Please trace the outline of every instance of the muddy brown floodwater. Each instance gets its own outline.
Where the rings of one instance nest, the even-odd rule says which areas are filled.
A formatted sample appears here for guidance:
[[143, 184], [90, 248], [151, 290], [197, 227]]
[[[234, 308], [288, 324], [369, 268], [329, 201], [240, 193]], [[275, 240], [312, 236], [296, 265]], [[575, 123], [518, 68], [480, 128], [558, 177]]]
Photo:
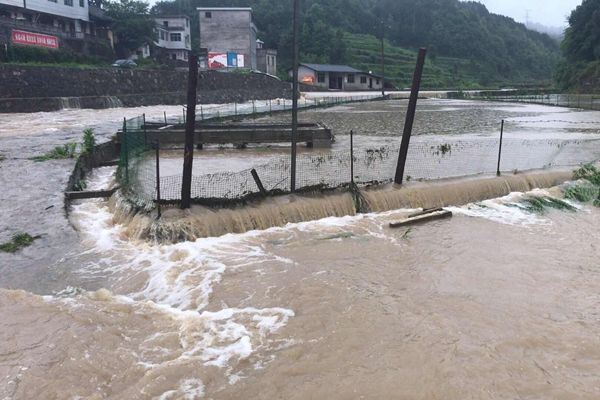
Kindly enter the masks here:
[[[113, 202], [94, 200], [74, 202], [67, 221], [58, 219], [65, 214], [3, 217], [3, 224], [29, 229], [40, 219], [43, 229], [61, 228], [18, 256], [1, 255], [0, 278], [0, 400], [8, 399], [395, 399], [597, 399], [600, 395], [600, 325], [599, 208], [574, 202], [577, 212], [550, 210], [538, 215], [525, 207], [524, 196], [560, 196], [560, 189], [551, 189], [452, 207], [454, 218], [394, 231], [387, 225], [415, 210], [404, 210], [291, 224], [282, 227], [171, 244], [147, 243], [128, 237], [126, 226], [115, 224]], [[519, 130], [515, 135], [593, 135], [598, 114], [544, 108], [513, 115], [541, 126]], [[10, 173], [18, 166], [31, 167], [33, 181], [45, 184], [54, 202], [62, 190], [45, 181], [41, 168], [24, 159], [11, 159], [0, 176], [12, 185], [19, 180]], [[104, 188], [114, 179], [114, 167], [95, 169], [87, 187]], [[3, 134], [3, 142], [26, 147], [25, 138]], [[37, 208], [45, 204], [39, 188], [28, 194]], [[437, 102], [448, 107], [468, 108], [467, 102]], [[39, 135], [32, 139], [45, 149], [53, 144]], [[464, 135], [492, 135], [492, 131], [477, 128]], [[583, 121], [574, 132], [570, 122], [538, 122], [542, 120]], [[48, 164], [64, 174], [70, 165]], [[73, 129], [64, 139], [76, 137]]]

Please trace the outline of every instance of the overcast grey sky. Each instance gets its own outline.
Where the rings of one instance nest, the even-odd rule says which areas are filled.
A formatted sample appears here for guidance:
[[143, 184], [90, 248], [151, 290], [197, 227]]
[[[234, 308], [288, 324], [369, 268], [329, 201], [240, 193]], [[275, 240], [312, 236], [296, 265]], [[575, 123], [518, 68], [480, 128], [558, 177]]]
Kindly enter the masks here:
[[582, 3], [582, 0], [476, 0], [486, 6], [490, 12], [505, 15], [511, 17], [519, 22], [525, 22], [527, 12], [529, 9], [529, 17], [530, 21], [549, 26], [561, 27], [567, 25], [566, 19], [572, 10]]

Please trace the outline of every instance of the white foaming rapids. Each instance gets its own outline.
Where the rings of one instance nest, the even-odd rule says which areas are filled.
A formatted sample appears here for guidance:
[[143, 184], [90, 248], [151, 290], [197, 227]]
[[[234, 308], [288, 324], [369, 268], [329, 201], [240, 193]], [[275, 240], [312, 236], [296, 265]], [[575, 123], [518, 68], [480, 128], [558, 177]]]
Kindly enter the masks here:
[[[225, 308], [218, 311], [206, 311], [215, 285], [219, 283], [227, 272], [275, 260], [289, 265], [290, 261], [269, 253], [252, 241], [257, 232], [240, 235], [230, 235], [168, 245], [151, 245], [147, 243], [134, 243], [122, 237], [123, 227], [113, 224], [112, 216], [105, 202], [98, 200], [74, 202], [71, 213], [72, 219], [90, 249], [86, 252], [94, 255], [95, 259], [78, 272], [84, 276], [108, 275], [115, 278], [117, 290], [127, 295], [113, 296], [107, 291], [105, 297], [124, 304], [152, 306], [176, 319], [179, 327], [177, 335], [182, 349], [181, 360], [196, 360], [207, 366], [215, 366], [230, 371], [232, 363], [247, 358], [259, 348], [265, 350], [270, 348], [270, 336], [285, 325], [294, 314], [292, 310], [280, 307], [264, 308]], [[109, 185], [115, 170], [101, 169], [91, 176], [87, 187], [104, 188]], [[164, 393], [162, 398], [184, 398], [185, 387], [202, 387], [183, 382], [178, 390]], [[147, 339], [145, 346], [151, 349], [160, 347], [160, 338], [155, 335]], [[150, 369], [159, 367], [155, 363], [141, 359], [140, 363]], [[47, 301], [72, 302], [72, 299], [56, 298]]]
[[446, 209], [456, 214], [487, 219], [496, 222], [509, 225], [519, 225], [523, 226], [536, 225], [546, 225], [551, 224], [551, 221], [527, 210], [521, 203], [526, 197], [537, 197], [552, 196], [547, 190], [536, 189], [527, 193], [517, 192], [513, 192], [506, 196], [499, 198], [487, 200], [477, 203], [473, 203], [460, 207], [446, 207]]

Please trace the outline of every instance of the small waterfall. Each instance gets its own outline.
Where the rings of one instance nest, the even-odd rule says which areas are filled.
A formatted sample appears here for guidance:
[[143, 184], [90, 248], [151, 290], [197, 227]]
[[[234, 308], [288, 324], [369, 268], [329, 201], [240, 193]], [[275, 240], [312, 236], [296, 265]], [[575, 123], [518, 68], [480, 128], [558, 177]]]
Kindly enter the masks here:
[[368, 210], [372, 212], [381, 212], [405, 208], [428, 208], [452, 206], [459, 206], [470, 203], [505, 196], [513, 192], [526, 192], [536, 188], [547, 188], [555, 186], [573, 178], [572, 171], [556, 171], [505, 176], [495, 178], [463, 179], [431, 184], [416, 184], [412, 186], [402, 188], [389, 184], [385, 188], [363, 191]]
[[118, 108], [123, 107], [123, 104], [119, 98], [115, 96], [105, 96], [104, 98], [105, 108]]
[[60, 105], [62, 110], [67, 109], [81, 109], [81, 102], [79, 97], [60, 97], [59, 100]]
[[[154, 215], [139, 212], [118, 192], [111, 198], [110, 207], [114, 216], [114, 222], [127, 227], [126, 234], [129, 238], [173, 243], [183, 241], [191, 241], [204, 237], [216, 237], [229, 233], [241, 233], [253, 230], [262, 230], [287, 224], [321, 219], [328, 217], [339, 217], [356, 215], [355, 201], [356, 194], [337, 192], [319, 195], [289, 195], [276, 197], [233, 208], [213, 209], [194, 205], [191, 210], [183, 211], [175, 207], [163, 208], [163, 217], [157, 221]], [[371, 189], [360, 190], [362, 212], [380, 212], [408, 208], [425, 208], [457, 206], [504, 196], [514, 192], [526, 192], [536, 188], [547, 188], [559, 185], [573, 177], [572, 171], [550, 171], [498, 177], [473, 178], [440, 182], [417, 183], [401, 187], [391, 184]]]
[[131, 209], [123, 199], [111, 200], [111, 208], [113, 212], [115, 222], [127, 226], [126, 236], [133, 239], [148, 239], [160, 242], [167, 242], [192, 241], [202, 237], [217, 237], [229, 233], [241, 233], [253, 230], [262, 230], [292, 223], [315, 220], [330, 217], [339, 217], [356, 214], [353, 199], [349, 192], [316, 196], [305, 196], [293, 195], [270, 198], [258, 203], [231, 208], [215, 209], [194, 205], [190, 211], [183, 211], [177, 208], [163, 209], [163, 217], [159, 221], [145, 214], [132, 213]]

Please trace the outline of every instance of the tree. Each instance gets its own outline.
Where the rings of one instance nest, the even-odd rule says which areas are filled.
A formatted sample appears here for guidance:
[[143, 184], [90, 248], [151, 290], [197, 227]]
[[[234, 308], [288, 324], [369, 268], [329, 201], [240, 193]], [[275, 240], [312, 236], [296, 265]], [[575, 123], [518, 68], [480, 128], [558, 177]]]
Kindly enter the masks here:
[[592, 61], [600, 59], [600, 0], [585, 0], [582, 4], [577, 7], [571, 14], [568, 21], [569, 25], [565, 33], [565, 37], [561, 47], [565, 56], [569, 62], [586, 61]]
[[154, 41], [155, 33], [155, 21], [149, 13], [149, 4], [143, 1], [137, 0], [118, 0], [104, 3], [105, 9], [108, 15], [114, 19], [112, 29], [117, 38], [116, 43], [116, 51], [119, 56], [124, 57], [128, 56], [141, 46]]

